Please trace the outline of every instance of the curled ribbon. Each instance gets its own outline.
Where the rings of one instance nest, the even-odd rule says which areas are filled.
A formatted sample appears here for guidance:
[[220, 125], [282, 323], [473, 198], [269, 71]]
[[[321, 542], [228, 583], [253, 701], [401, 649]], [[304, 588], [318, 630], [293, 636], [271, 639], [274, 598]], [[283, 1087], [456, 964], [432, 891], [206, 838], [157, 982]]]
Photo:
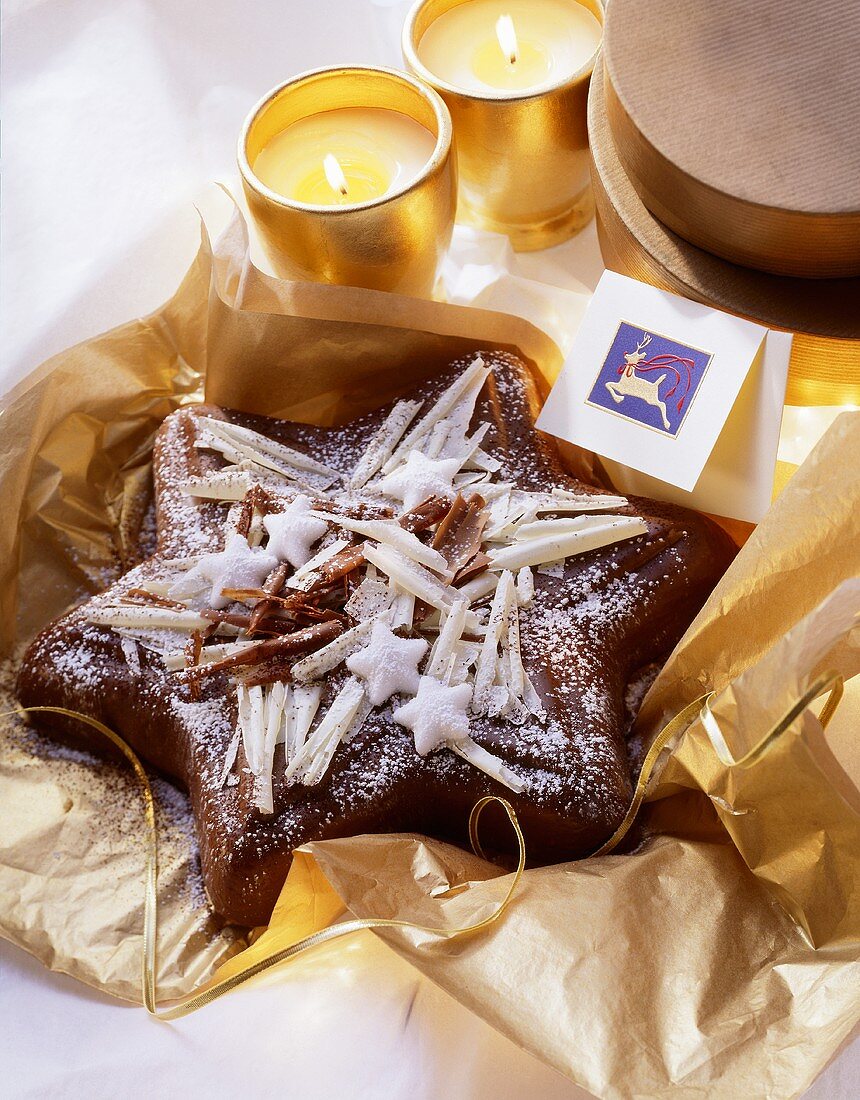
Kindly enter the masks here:
[[702, 706], [701, 721], [719, 759], [727, 767], [748, 767], [757, 761], [780, 736], [788, 730], [813, 701], [826, 692], [830, 694], [819, 716], [821, 727], [826, 728], [840, 702], [843, 692], [843, 677], [835, 672], [828, 672], [815, 681], [803, 695], [754, 747], [739, 758], [735, 758], [723, 736], [718, 723], [710, 707], [711, 696], [706, 697]]
[[670, 720], [653, 741], [643, 762], [632, 799], [624, 818], [612, 836], [591, 856], [600, 856], [608, 854], [617, 847], [627, 834], [634, 823], [646, 795], [658, 761], [664, 751], [671, 751], [683, 735], [701, 714], [703, 707], [707, 705], [715, 693], [711, 692], [696, 699]]
[[96, 719], [64, 707], [40, 706], [17, 709], [18, 714], [49, 713], [78, 720], [99, 732], [121, 751], [132, 766], [143, 793], [147, 838], [146, 851], [142, 973], [143, 1000], [147, 1011], [160, 1020], [173, 1020], [203, 1007], [258, 975], [315, 947], [357, 931], [371, 929], [400, 929], [427, 933], [442, 939], [454, 939], [485, 930], [501, 918], [508, 908], [522, 877], [526, 859], [525, 840], [514, 809], [506, 799], [493, 795], [482, 797], [472, 809], [469, 820], [469, 834], [477, 854], [483, 857], [477, 837], [479, 820], [488, 805], [498, 803], [505, 812], [516, 836], [518, 848], [518, 862], [505, 896], [488, 916], [465, 926], [446, 928], [422, 925], [414, 922], [385, 918], [359, 918], [333, 925], [312, 934], [212, 986], [191, 994], [177, 1004], [160, 1010], [156, 1000], [157, 882], [157, 837], [154, 800], [148, 777], [139, 757], [118, 734]]
[[[454, 939], [485, 930], [498, 921], [507, 910], [520, 883], [526, 860], [525, 840], [513, 806], [506, 799], [493, 795], [485, 796], [474, 805], [469, 818], [469, 839], [477, 855], [486, 859], [478, 837], [478, 825], [484, 809], [493, 802], [502, 806], [516, 835], [518, 850], [517, 866], [505, 896], [487, 917], [467, 925], [451, 928], [427, 926], [408, 921], [385, 918], [358, 918], [324, 928], [262, 959], [240, 972], [191, 994], [172, 1007], [159, 1009], [156, 998], [157, 878], [157, 836], [154, 801], [148, 777], [139, 757], [116, 732], [92, 717], [61, 707], [43, 706], [17, 709], [18, 714], [51, 713], [79, 720], [107, 738], [130, 762], [143, 793], [147, 839], [146, 851], [142, 973], [143, 1000], [148, 1013], [166, 1022], [196, 1011], [258, 975], [317, 946], [360, 930], [397, 929], [422, 932], [444, 939]], [[615, 849], [632, 827], [646, 795], [661, 754], [674, 749], [683, 734], [700, 719], [722, 763], [728, 766], [746, 767], [758, 760], [775, 740], [788, 730], [814, 700], [826, 691], [831, 693], [818, 719], [825, 728], [839, 704], [843, 688], [841, 675], [833, 672], [820, 677], [756, 745], [740, 759], [735, 759], [725, 742], [710, 705], [716, 693], [711, 691], [684, 707], [656, 737], [645, 757], [628, 811], [615, 832], [592, 856], [606, 855]]]
[[645, 798], [662, 752], [674, 750], [683, 735], [696, 720], [700, 720], [720, 761], [727, 767], [747, 767], [762, 757], [773, 743], [788, 730], [813, 701], [826, 692], [829, 696], [819, 716], [821, 727], [826, 729], [843, 695], [843, 677], [838, 673], [830, 672], [817, 679], [779, 721], [774, 724], [755, 746], [737, 760], [730, 751], [710, 706], [717, 693], [712, 691], [697, 698], [671, 719], [653, 741], [643, 763], [628, 811], [613, 835], [592, 856], [606, 855], [616, 848], [629, 831]]

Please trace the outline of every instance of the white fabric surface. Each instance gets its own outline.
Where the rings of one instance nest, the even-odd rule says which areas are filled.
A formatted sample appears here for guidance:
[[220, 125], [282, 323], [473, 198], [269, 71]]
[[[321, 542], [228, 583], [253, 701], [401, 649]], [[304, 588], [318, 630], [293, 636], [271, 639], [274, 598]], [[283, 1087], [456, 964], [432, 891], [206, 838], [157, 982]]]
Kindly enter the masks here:
[[[156, 306], [172, 292], [198, 246], [197, 203], [217, 225], [226, 207], [206, 181], [221, 179], [235, 186], [234, 148], [248, 106], [285, 75], [338, 61], [399, 64], [398, 35], [408, 4], [402, 0], [255, 0], [6, 0], [3, 23], [3, 133], [2, 320], [4, 332], [0, 392], [7, 390], [48, 355]], [[187, 1019], [167, 1026], [46, 969], [19, 951], [0, 942], [0, 1063], [7, 1097], [197, 1096], [424, 1097], [478, 1098], [532, 1096], [570, 1100], [587, 1094], [514, 1046], [422, 978], [367, 932], [347, 944], [322, 949], [261, 985], [234, 995]], [[513, 258], [502, 239], [460, 231], [444, 279], [449, 297], [522, 312], [546, 325], [563, 345], [574, 328], [602, 268], [593, 225], [576, 240], [547, 253]], [[860, 1092], [860, 1045], [834, 1062], [807, 1095], [810, 1100], [846, 1100]], [[335, 979], [325, 964], [327, 951], [342, 952]]]

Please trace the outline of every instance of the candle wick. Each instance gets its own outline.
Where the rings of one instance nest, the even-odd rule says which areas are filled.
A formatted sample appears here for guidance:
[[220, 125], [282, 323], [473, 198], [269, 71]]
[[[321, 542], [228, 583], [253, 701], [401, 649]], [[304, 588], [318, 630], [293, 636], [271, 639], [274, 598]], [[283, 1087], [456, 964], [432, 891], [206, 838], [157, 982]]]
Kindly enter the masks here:
[[340, 164], [336, 157], [332, 153], [327, 153], [324, 158], [323, 165], [325, 175], [328, 182], [332, 189], [343, 197], [348, 197], [348, 182]]
[[518, 58], [518, 42], [514, 23], [510, 15], [501, 15], [496, 22], [496, 33], [499, 44], [507, 61], [512, 67], [516, 65]]

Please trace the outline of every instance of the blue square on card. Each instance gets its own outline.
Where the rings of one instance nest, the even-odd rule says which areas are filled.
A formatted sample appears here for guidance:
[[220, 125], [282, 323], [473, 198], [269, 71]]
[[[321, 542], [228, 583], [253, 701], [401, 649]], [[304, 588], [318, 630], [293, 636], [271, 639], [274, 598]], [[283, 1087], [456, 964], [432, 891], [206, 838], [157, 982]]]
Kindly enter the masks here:
[[678, 434], [713, 356], [708, 352], [686, 345], [641, 326], [622, 320], [587, 399], [589, 405], [600, 407], [624, 418], [674, 437]]

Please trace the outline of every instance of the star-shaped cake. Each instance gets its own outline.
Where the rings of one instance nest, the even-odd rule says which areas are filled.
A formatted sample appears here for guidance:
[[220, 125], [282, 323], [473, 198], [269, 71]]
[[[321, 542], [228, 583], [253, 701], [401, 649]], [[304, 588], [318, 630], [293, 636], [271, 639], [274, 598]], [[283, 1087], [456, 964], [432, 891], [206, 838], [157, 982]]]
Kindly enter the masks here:
[[[19, 677], [22, 704], [61, 706], [93, 716], [119, 732], [141, 756], [188, 788], [196, 820], [204, 879], [214, 908], [231, 921], [252, 925], [268, 920], [296, 847], [308, 841], [367, 832], [414, 831], [463, 842], [471, 806], [487, 792], [508, 796], [518, 812], [532, 863], [588, 855], [612, 833], [627, 809], [633, 786], [625, 736], [636, 707], [636, 685], [671, 651], [730, 561], [735, 548], [722, 530], [701, 515], [652, 501], [606, 494], [568, 475], [552, 442], [533, 427], [540, 401], [533, 377], [515, 357], [496, 353], [462, 363], [414, 388], [391, 406], [336, 429], [314, 428], [200, 405], [183, 408], [164, 421], [154, 455], [158, 552], [103, 592], [50, 625], [31, 643]], [[488, 848], [509, 844], [502, 817], [487, 816]], [[80, 739], [81, 725], [58, 717], [50, 725]]]

